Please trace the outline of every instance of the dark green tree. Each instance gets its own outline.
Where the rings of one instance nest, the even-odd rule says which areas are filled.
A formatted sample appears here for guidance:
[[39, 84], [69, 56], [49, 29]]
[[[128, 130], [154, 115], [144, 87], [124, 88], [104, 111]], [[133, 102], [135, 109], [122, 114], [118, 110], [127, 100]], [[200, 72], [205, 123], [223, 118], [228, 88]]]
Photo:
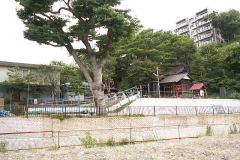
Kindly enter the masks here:
[[26, 30], [24, 32], [24, 37], [30, 40], [35, 41], [40, 44], [50, 45], [56, 47], [65, 47], [68, 52], [74, 59], [77, 64], [80, 68], [89, 85], [94, 98], [95, 105], [97, 109], [97, 115], [103, 115], [105, 111], [104, 90], [104, 86], [102, 80], [103, 68], [108, 58], [116, 43], [120, 38], [129, 36], [134, 30], [138, 28], [137, 20], [128, 15], [128, 10], [117, 9], [116, 6], [120, 4], [120, 0], [16, 0], [21, 7], [16, 13], [26, 26]]
[[156, 79], [153, 73], [155, 73], [157, 66], [162, 74], [168, 69], [173, 66], [179, 64], [186, 64], [188, 68], [189, 64], [192, 60], [192, 56], [196, 51], [196, 47], [193, 41], [189, 38], [161, 31], [155, 32], [150, 29], [141, 32], [135, 35], [131, 38], [121, 40], [115, 50], [114, 55], [116, 63], [115, 67], [110, 68], [114, 74], [113, 77], [115, 84], [122, 88], [126, 88], [131, 86], [143, 84]]

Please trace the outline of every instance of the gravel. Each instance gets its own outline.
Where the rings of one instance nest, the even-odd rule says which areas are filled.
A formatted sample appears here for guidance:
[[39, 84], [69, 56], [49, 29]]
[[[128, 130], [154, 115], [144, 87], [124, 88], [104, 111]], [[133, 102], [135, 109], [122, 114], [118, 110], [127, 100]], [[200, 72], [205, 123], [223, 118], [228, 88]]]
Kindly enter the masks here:
[[122, 146], [108, 147], [104, 147], [86, 148], [78, 146], [76, 147], [63, 147], [58, 150], [43, 149], [33, 150], [9, 151], [5, 153], [0, 153], [0, 160], [33, 160], [31, 159], [40, 160], [141, 160], [177, 160], [185, 160], [189, 159], [200, 160], [240, 160], [240, 134], [235, 135], [221, 136], [204, 137], [196, 139], [175, 140], [167, 141], [151, 142], [128, 145]]

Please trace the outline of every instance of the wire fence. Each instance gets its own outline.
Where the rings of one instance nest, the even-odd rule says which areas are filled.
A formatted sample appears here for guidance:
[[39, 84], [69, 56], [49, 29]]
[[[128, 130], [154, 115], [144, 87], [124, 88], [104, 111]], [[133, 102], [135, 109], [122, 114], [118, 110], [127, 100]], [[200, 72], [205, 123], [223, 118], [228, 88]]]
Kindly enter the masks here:
[[211, 133], [212, 135], [216, 134], [230, 134], [231, 126], [236, 125], [239, 132], [239, 123], [230, 124], [226, 123], [214, 124], [210, 124], [192, 125], [188, 124], [168, 125], [160, 125], [138, 126], [133, 126], [106, 128], [87, 129], [73, 130], [64, 130], [36, 131], [20, 132], [16, 132], [0, 133], [0, 142], [7, 142], [7, 150], [19, 150], [36, 149], [54, 147], [80, 146], [84, 145], [80, 140], [85, 137], [87, 133], [96, 140], [95, 144], [90, 144], [94, 147], [100, 145], [105, 144], [109, 138], [114, 139], [113, 144], [125, 143], [132, 144], [140, 142], [160, 141], [165, 140], [183, 139], [194, 138], [198, 138], [207, 134]]
[[[190, 115], [211, 114], [225, 114], [240, 113], [240, 107], [232, 106], [224, 106], [220, 105], [210, 106], [126, 106], [120, 104], [117, 106], [105, 107], [107, 113], [105, 116], [148, 116], [171, 115]], [[87, 106], [75, 105], [77, 106], [64, 104], [65, 105], [50, 105], [16, 106], [5, 106], [5, 110], [9, 111], [11, 116], [16, 117], [41, 117], [62, 116], [83, 117], [96, 116], [96, 108], [92, 105]], [[132, 101], [127, 99], [126, 103]]]

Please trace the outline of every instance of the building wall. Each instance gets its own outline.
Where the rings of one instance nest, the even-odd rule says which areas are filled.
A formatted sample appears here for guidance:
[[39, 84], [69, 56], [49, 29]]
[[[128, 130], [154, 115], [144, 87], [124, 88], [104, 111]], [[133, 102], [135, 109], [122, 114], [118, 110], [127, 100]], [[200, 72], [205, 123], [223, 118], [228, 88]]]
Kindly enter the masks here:
[[0, 66], [0, 82], [3, 82], [9, 79], [8, 78], [7, 72], [9, 72], [8, 68], [9, 70], [9, 67]]

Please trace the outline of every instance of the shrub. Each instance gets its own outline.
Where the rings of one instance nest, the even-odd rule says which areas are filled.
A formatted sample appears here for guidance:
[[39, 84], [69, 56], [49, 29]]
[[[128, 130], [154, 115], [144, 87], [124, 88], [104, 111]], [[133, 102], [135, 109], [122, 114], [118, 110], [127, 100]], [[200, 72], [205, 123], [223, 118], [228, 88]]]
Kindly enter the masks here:
[[8, 143], [6, 142], [0, 142], [0, 152], [4, 152], [3, 153], [7, 151], [6, 148]]
[[116, 146], [117, 145], [115, 139], [112, 137], [108, 139], [106, 143], [107, 146]]
[[61, 114], [63, 115], [52, 115], [51, 117], [55, 119], [58, 119], [62, 121], [62, 120], [71, 118], [73, 117], [69, 115], [65, 115]]
[[94, 147], [96, 145], [97, 141], [97, 139], [93, 138], [89, 132], [87, 132], [85, 138], [80, 138], [81, 143], [85, 146], [83, 147], [89, 148]]
[[240, 93], [235, 93], [237, 92], [233, 93], [229, 95], [228, 96], [229, 99], [240, 99]]
[[205, 136], [212, 136], [213, 134], [213, 130], [211, 126], [209, 124], [206, 128], [206, 131]]
[[238, 130], [236, 124], [232, 124], [232, 126], [230, 126], [229, 130], [229, 134], [237, 134], [238, 132]]

